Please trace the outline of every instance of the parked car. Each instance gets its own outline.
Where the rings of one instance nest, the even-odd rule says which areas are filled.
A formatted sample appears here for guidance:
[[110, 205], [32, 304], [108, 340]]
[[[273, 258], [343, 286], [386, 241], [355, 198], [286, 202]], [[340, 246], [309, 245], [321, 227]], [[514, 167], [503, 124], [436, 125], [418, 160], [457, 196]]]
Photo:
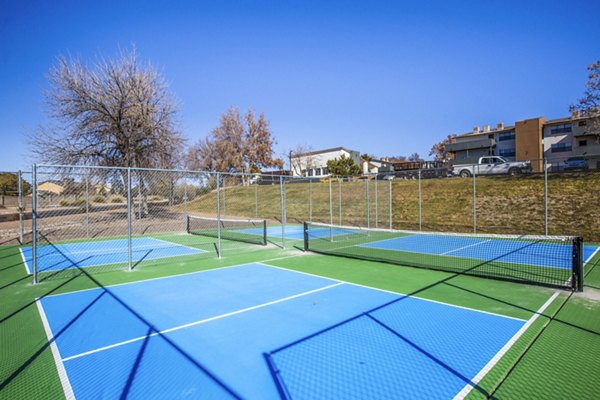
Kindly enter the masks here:
[[376, 179], [379, 180], [394, 180], [395, 178], [395, 174], [393, 173], [381, 173], [377, 175]]
[[496, 156], [485, 156], [479, 158], [477, 164], [457, 164], [453, 165], [451, 172], [453, 175], [457, 175], [461, 177], [470, 177], [474, 173], [477, 175], [496, 175], [507, 174], [513, 176], [528, 173], [532, 173], [532, 167], [530, 161], [520, 161], [512, 162], [502, 157]]
[[581, 156], [577, 156], [575, 157], [571, 157], [564, 161], [564, 170], [566, 171], [583, 170], [587, 170], [588, 168], [587, 160], [583, 157]]

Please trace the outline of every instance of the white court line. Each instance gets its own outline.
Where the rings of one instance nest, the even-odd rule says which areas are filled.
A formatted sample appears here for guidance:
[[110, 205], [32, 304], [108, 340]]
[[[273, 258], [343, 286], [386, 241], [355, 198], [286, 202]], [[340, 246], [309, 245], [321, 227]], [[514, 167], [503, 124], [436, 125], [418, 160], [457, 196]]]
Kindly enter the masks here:
[[[66, 269], [85, 268], [90, 268], [108, 265], [115, 265], [128, 263], [126, 259], [122, 261], [103, 263], [99, 263], [87, 266], [79, 267], [70, 266], [70, 267], [59, 269], [48, 269], [37, 271], [41, 273], [49, 273], [61, 271]], [[142, 262], [184, 256], [190, 256], [194, 253], [188, 253], [184, 254], [169, 254], [164, 256], [139, 259], [133, 259], [132, 262]], [[73, 252], [71, 253], [62, 249], [61, 250], [69, 256], [73, 254], [88, 254], [93, 257], [111, 254], [115, 254], [115, 250], [120, 250], [120, 248], [115, 249], [109, 249], [110, 251], [98, 252], [94, 253], [93, 251], [85, 252]], [[39, 257], [42, 258], [46, 257], [63, 259], [64, 255], [53, 253], [48, 253]], [[131, 249], [135, 252], [157, 248], [164, 249], [169, 247], [166, 246], [161, 246], [157, 247], [144, 247]], [[198, 254], [208, 253], [208, 251], [185, 246], [181, 246], [181, 247], [193, 249]], [[120, 253], [124, 253], [126, 251], [120, 251]], [[170, 243], [169, 241], [164, 243]], [[178, 246], [178, 244], [172, 243]]]
[[[108, 265], [113, 265], [126, 264], [128, 260], [123, 260], [125, 261], [121, 261], [105, 263], [95, 264], [87, 266], [72, 266], [63, 268], [55, 269], [49, 269], [39, 270], [38, 273], [52, 273], [66, 270], [70, 270], [80, 268], [93, 268]], [[135, 263], [148, 261], [159, 260], [169, 258], [184, 256], [190, 256], [194, 254], [180, 254], [178, 255], [168, 255], [160, 257], [156, 257], [140, 259], [132, 259], [132, 262]], [[199, 255], [207, 252], [205, 251], [199, 251]], [[53, 294], [48, 296], [54, 296]]]
[[341, 281], [327, 286], [293, 295], [257, 305], [220, 315], [193, 322], [146, 335], [124, 341], [85, 352], [62, 359], [63, 362], [78, 358], [106, 350], [146, 339], [147, 338], [172, 332], [213, 321], [221, 319], [243, 313], [276, 304], [311, 294], [326, 290], [344, 284]]
[[154, 237], [150, 237], [152, 238], [144, 238], [146, 239], [150, 239], [166, 243], [170, 245], [174, 245], [182, 247], [187, 248], [200, 252], [208, 252], [205, 250], [199, 249], [189, 246], [161, 239], [159, 239]]
[[594, 251], [590, 257], [584, 261], [584, 266], [591, 261], [598, 252], [600, 252], [600, 246], [598, 247], [597, 247], [595, 251]]
[[[121, 283], [99, 287], [95, 287], [67, 292], [47, 295], [44, 297], [54, 297], [95, 290], [102, 290], [105, 288], [111, 288], [121, 286], [166, 279], [174, 279], [179, 277], [197, 274], [212, 272], [225, 269], [236, 268], [247, 266], [253, 264], [263, 264], [260, 262], [246, 262], [246, 263], [227, 266], [216, 266], [212, 268], [204, 270], [190, 272], [174, 275], [164, 276]], [[284, 256], [276, 258], [264, 260], [263, 262], [267, 262], [290, 258], [297, 257], [301, 255], [291, 255], [289, 256]], [[333, 279], [327, 278], [332, 281], [338, 281]]]
[[416, 299], [448, 306], [491, 315], [504, 318], [511, 319], [524, 322], [525, 320], [520, 318], [508, 316], [491, 312], [471, 308], [467, 307], [439, 301], [405, 294], [401, 293], [369, 286], [350, 282], [328, 277], [309, 273], [267, 264], [263, 262], [257, 262], [257, 263], [268, 267], [294, 272], [305, 275], [333, 280], [349, 285], [366, 288], [377, 291], [384, 292], [400, 296], [404, 296], [414, 298]]
[[30, 270], [24, 254], [22, 248], [19, 248], [19, 251], [25, 268], [28, 275], [31, 275], [31, 271]]
[[454, 398], [456, 400], [464, 399], [471, 391], [485, 376], [500, 360], [510, 349], [514, 344], [530, 327], [555, 299], [561, 293], [557, 290], [536, 312], [515, 334], [483, 368], [479, 372], [471, 381], [471, 383], [466, 384], [463, 388]]
[[491, 239], [490, 239], [483, 241], [472, 244], [465, 246], [452, 250], [439, 254], [441, 255], [447, 255], [447, 254], [455, 252], [469, 248], [483, 244], [491, 241]]
[[[332, 250], [338, 250], [357, 246], [367, 248], [371, 248], [389, 251], [394, 252], [400, 252], [414, 254], [436, 256], [442, 255], [442, 254], [423, 252], [419, 251], [415, 251], [400, 249], [393, 249], [369, 245], [372, 243], [378, 243], [382, 241], [376, 241], [357, 245], [355, 244], [347, 246], [338, 247]], [[497, 259], [491, 261], [494, 261], [537, 267], [547, 268], [563, 270], [568, 270], [572, 267], [567, 268], [563, 268], [563, 267], [545, 264], [535, 264], [522, 262], [510, 261], [505, 261], [501, 259], [506, 255], [503, 255]], [[444, 257], [451, 257], [461, 259], [467, 258], [482, 261], [489, 262], [490, 260], [482, 258], [478, 258], [459, 256], [449, 254], [445, 254]], [[383, 241], [400, 239], [401, 238], [396, 238], [392, 239], [387, 239], [383, 240]], [[451, 271], [442, 270], [440, 271], [447, 272]], [[318, 250], [315, 252], [318, 253]]]
[[[90, 243], [97, 244], [105, 243], [111, 241], [101, 241], [97, 242], [83, 242], [64, 244], [58, 244], [54, 246], [68, 255], [77, 255], [82, 254], [86, 255], [88, 254], [93, 256], [120, 253], [124, 253], [128, 251], [128, 247], [113, 247], [97, 249], [86, 249], [75, 251], [71, 251], [65, 246], [80, 245], [83, 243], [90, 244]], [[155, 240], [169, 245], [158, 246], [150, 244], [140, 245], [133, 244], [132, 251], [140, 251], [158, 249], [166, 249], [174, 247], [172, 246], [182, 247], [194, 250], [201, 253], [207, 251], [175, 243], [153, 238], [138, 238], [136, 239], [151, 240]], [[51, 252], [46, 254], [42, 254], [41, 257], [50, 256], [55, 256], [56, 252]], [[127, 239], [119, 239], [123, 241]]]
[[76, 399], [69, 380], [57, 346], [52, 332], [46, 316], [43, 307], [39, 298], [36, 298], [36, 303], [42, 322], [57, 370], [64, 394], [67, 400]]

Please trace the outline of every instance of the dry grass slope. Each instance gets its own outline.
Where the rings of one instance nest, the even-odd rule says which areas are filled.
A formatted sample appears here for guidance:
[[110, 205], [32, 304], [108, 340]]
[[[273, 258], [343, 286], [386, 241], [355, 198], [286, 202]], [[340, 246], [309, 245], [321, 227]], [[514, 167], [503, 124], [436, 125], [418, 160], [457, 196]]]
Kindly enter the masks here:
[[[476, 217], [477, 232], [527, 234], [543, 234], [545, 221], [544, 204], [544, 178], [542, 174], [517, 177], [479, 177], [476, 181]], [[587, 242], [600, 242], [600, 234], [597, 225], [600, 220], [600, 172], [550, 175], [548, 181], [548, 217], [549, 233], [557, 235], [582, 235]], [[439, 231], [472, 232], [474, 220], [473, 205], [473, 179], [442, 178], [422, 180], [422, 226], [424, 230]], [[359, 180], [350, 182], [333, 181], [331, 185], [333, 223], [362, 226], [367, 226], [367, 201], [370, 209], [369, 226], [389, 227], [389, 181], [376, 182]], [[221, 193], [221, 209], [223, 215], [240, 217], [265, 218], [272, 222], [281, 221], [281, 193], [278, 185], [227, 186]], [[288, 184], [285, 191], [288, 224], [309, 220], [330, 223], [329, 182]], [[391, 183], [392, 189], [392, 220], [394, 229], [419, 229], [418, 180], [396, 180]], [[188, 211], [201, 214], [214, 213], [216, 206], [216, 192], [212, 191], [185, 206]], [[367, 184], [369, 188], [369, 197], [366, 196]]]

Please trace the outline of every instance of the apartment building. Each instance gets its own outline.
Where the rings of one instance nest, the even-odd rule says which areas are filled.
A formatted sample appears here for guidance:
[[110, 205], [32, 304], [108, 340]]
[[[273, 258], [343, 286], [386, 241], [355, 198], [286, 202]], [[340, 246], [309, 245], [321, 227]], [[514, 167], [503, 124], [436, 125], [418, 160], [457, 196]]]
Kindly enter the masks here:
[[569, 117], [549, 120], [544, 117], [539, 117], [518, 121], [513, 125], [509, 126], [499, 123], [494, 127], [486, 125], [481, 128], [476, 126], [471, 132], [456, 135], [453, 143], [447, 146], [447, 150], [454, 155], [455, 162], [465, 163], [474, 162], [481, 156], [490, 155], [502, 156], [510, 160], [522, 161], [531, 160], [534, 171], [539, 172], [543, 170], [543, 158], [554, 168], [559, 169], [569, 157], [582, 156], [587, 159], [589, 168], [600, 168], [600, 144], [587, 130], [587, 120], [575, 113]]
[[588, 118], [580, 118], [576, 113], [570, 117], [552, 120], [545, 124], [543, 132], [543, 145], [545, 158], [555, 167], [560, 167], [561, 160], [571, 157], [581, 156], [587, 159], [589, 168], [600, 169], [600, 143], [595, 136], [589, 133], [588, 128]]

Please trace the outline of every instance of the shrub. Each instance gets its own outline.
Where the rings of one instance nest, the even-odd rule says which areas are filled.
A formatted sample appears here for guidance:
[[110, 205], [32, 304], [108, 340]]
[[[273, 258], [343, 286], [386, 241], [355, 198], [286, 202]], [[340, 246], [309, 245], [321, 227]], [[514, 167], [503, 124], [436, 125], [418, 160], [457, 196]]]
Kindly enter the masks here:
[[92, 202], [97, 203], [105, 203], [106, 201], [106, 200], [103, 196], [97, 195], [92, 198]]
[[122, 203], [125, 201], [120, 197], [112, 197], [110, 201], [112, 203]]
[[67, 200], [64, 199], [60, 200], [59, 205], [59, 206], [66, 207], [64, 206], [69, 206], [70, 204]]
[[155, 195], [151, 197], [150, 200], [153, 201], [158, 201], [162, 199], [160, 196]]

